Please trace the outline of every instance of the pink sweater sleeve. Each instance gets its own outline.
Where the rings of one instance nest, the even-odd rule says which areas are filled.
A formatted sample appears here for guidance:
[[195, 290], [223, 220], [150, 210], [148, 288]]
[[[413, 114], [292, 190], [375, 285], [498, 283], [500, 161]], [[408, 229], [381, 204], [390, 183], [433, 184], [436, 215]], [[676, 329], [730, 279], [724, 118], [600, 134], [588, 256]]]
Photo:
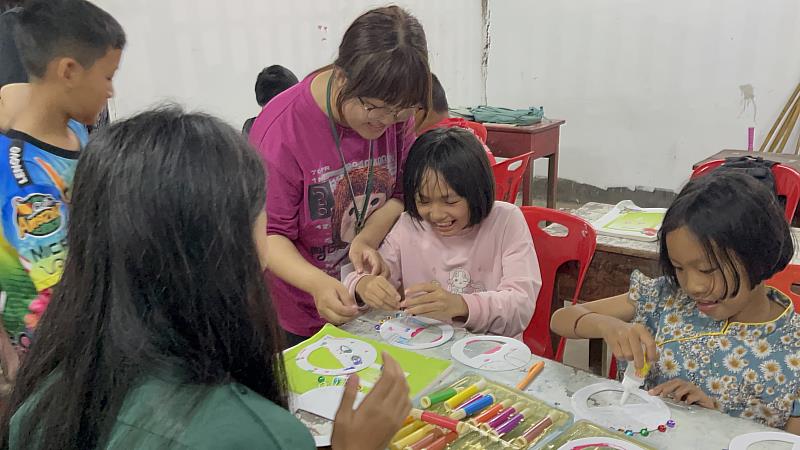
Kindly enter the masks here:
[[501, 240], [502, 262], [502, 274], [500, 282], [495, 290], [462, 295], [469, 308], [469, 316], [464, 326], [469, 330], [476, 333], [487, 333], [515, 337], [522, 333], [529, 323], [534, 312], [537, 297], [542, 283], [538, 261], [529, 230], [521, 211], [515, 210], [508, 222], [503, 235], [496, 237]]

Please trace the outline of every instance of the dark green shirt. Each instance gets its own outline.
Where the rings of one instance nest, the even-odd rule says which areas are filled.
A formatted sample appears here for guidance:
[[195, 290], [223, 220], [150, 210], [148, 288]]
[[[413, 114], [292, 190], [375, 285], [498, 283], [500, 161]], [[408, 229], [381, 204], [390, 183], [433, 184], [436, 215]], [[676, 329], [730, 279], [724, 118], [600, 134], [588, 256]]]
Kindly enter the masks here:
[[[315, 449], [314, 439], [304, 425], [285, 409], [271, 402], [248, 388], [236, 383], [211, 387], [180, 387], [173, 382], [158, 378], [151, 377], [130, 392], [117, 417], [107, 448], [168, 449]], [[26, 438], [18, 435], [20, 416], [30, 409], [30, 400], [20, 408], [11, 420], [9, 446], [11, 450], [19, 449], [19, 441]]]

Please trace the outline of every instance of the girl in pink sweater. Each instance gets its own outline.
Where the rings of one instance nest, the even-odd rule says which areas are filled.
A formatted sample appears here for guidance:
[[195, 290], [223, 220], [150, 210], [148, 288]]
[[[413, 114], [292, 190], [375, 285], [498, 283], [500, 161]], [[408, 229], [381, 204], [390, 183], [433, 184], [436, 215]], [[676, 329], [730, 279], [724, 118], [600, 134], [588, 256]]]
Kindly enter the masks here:
[[351, 273], [344, 282], [360, 303], [386, 311], [404, 310], [408, 314], [424, 316], [460, 325], [473, 332], [519, 337], [530, 321], [541, 284], [540, 270], [529, 230], [521, 212], [515, 205], [494, 200], [494, 180], [484, 148], [472, 133], [458, 128], [432, 130], [420, 136], [410, 149], [403, 175], [405, 211], [378, 250], [391, 271], [387, 278], [363, 273]]

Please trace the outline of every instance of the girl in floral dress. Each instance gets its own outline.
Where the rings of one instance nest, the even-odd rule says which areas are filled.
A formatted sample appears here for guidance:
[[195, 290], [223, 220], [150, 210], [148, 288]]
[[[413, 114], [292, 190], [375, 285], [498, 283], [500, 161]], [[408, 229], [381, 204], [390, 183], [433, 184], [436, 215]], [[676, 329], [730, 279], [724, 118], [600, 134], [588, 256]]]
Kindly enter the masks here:
[[723, 411], [730, 415], [750, 419], [800, 435], [800, 404], [797, 400], [800, 389], [800, 319], [787, 296], [764, 283], [790, 263], [794, 249], [789, 229], [775, 195], [751, 175], [724, 172], [710, 174], [688, 183], [666, 213], [660, 236], [660, 262], [665, 276], [652, 279], [637, 271], [632, 274], [629, 292], [615, 297], [564, 308], [554, 314], [551, 323], [552, 330], [567, 338], [602, 338], [620, 361], [633, 362], [638, 369], [647, 361], [654, 363], [645, 381], [645, 387], [652, 394]]

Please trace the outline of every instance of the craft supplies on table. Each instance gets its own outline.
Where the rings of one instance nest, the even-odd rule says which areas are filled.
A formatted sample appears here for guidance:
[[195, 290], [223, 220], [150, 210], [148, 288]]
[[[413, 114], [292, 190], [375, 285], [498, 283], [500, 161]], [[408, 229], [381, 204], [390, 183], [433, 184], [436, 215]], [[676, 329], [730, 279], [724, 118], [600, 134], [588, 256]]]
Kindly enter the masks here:
[[[526, 449], [538, 443], [551, 438], [560, 431], [566, 429], [572, 421], [572, 414], [512, 388], [493, 382], [475, 374], [469, 374], [449, 386], [425, 396], [420, 402], [428, 407], [424, 410], [414, 410], [411, 415], [420, 419], [402, 429], [392, 440], [390, 446], [391, 450], [408, 449], [417, 450], [434, 448], [461, 449], [473, 448], [494, 449]], [[437, 429], [443, 434], [435, 439], [441, 442], [453, 440], [439, 447], [432, 446], [436, 441], [429, 437]], [[526, 433], [531, 442], [520, 440]], [[420, 433], [411, 438], [410, 429]], [[455, 418], [459, 421], [455, 424], [451, 421]], [[421, 446], [416, 444], [426, 439]]]
[[609, 448], [619, 450], [655, 450], [655, 448], [624, 434], [613, 431], [584, 420], [581, 420], [576, 422], [561, 434], [541, 447], [544, 450], [572, 450], [576, 449], [593, 450], [600, 448], [606, 449]]
[[[571, 405], [576, 419], [585, 419], [609, 428], [622, 431], [629, 435], [638, 434], [646, 436], [653, 432], [660, 431], [662, 426], [668, 426], [671, 421], [671, 412], [662, 399], [638, 388], [628, 391], [630, 395], [637, 398], [638, 403], [629, 402], [621, 406], [619, 398], [624, 394], [624, 389], [621, 384], [617, 382], [607, 381], [586, 386], [575, 392], [571, 399]], [[609, 403], [604, 406], [597, 403]], [[607, 400], [601, 397], [608, 396]]]
[[598, 234], [642, 241], [657, 241], [658, 233], [667, 210], [663, 208], [641, 208], [629, 200], [624, 200], [615, 205], [610, 211], [591, 224]]
[[356, 401], [360, 402], [380, 377], [382, 369], [381, 351], [385, 351], [396, 359], [405, 373], [412, 397], [446, 377], [452, 366], [452, 362], [426, 356], [363, 337], [352, 335], [327, 323], [319, 332], [304, 342], [284, 351], [284, 358], [290, 392], [290, 409], [309, 428], [318, 445], [329, 445], [332, 426], [324, 426], [324, 420], [332, 421], [339, 406], [347, 377], [354, 373], [359, 374], [360, 386]]

